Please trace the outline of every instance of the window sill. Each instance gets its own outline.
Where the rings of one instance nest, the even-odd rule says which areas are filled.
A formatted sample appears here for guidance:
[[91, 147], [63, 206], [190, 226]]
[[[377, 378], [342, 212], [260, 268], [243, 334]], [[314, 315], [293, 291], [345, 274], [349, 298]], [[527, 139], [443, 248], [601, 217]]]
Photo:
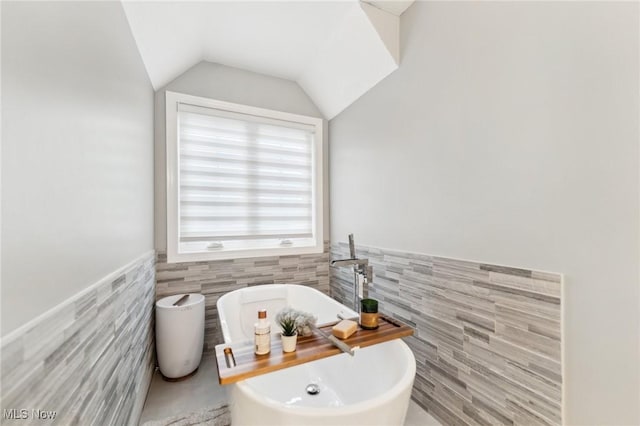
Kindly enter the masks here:
[[321, 243], [315, 246], [299, 247], [274, 248], [266, 249], [242, 250], [214, 251], [186, 253], [172, 253], [169, 249], [167, 252], [167, 263], [178, 263], [204, 261], [211, 261], [253, 258], [288, 256], [310, 254], [319, 254], [324, 252], [324, 245]]

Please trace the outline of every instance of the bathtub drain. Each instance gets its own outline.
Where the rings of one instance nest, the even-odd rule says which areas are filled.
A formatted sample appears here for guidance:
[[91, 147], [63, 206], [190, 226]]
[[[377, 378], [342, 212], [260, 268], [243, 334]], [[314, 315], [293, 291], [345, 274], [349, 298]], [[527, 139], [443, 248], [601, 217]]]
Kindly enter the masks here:
[[320, 393], [320, 389], [318, 385], [313, 383], [306, 386], [306, 392], [310, 395], [316, 395]]

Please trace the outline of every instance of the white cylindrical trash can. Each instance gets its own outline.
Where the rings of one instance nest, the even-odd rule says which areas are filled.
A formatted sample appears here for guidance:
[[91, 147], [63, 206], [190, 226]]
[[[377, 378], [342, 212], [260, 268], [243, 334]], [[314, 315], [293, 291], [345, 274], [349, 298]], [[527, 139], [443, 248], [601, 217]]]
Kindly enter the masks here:
[[156, 302], [156, 343], [158, 364], [163, 377], [168, 380], [177, 380], [188, 377], [197, 370], [201, 360], [203, 349], [205, 310], [204, 296], [200, 294], [181, 294], [162, 298]]

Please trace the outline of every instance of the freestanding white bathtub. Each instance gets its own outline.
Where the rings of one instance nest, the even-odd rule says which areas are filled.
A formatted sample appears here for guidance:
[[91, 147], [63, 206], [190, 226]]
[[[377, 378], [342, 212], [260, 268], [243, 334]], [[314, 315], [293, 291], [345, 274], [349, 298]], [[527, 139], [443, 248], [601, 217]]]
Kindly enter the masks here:
[[[401, 339], [357, 350], [354, 356], [342, 354], [244, 380], [231, 385], [230, 406], [233, 426], [254, 425], [328, 426], [333, 425], [347, 426], [354, 425], [403, 425], [407, 410], [416, 369], [413, 353]], [[253, 327], [258, 309], [265, 308], [272, 323], [272, 339], [278, 338], [279, 328], [273, 320], [279, 310], [286, 306], [313, 313], [318, 316], [318, 325], [337, 321], [339, 312], [344, 317], [358, 316], [355, 312], [318, 291], [307, 286], [274, 284], [245, 288], [228, 293], [219, 298], [217, 305], [222, 331], [225, 343], [253, 340]], [[312, 383], [321, 391], [315, 395], [308, 394], [306, 389]]]

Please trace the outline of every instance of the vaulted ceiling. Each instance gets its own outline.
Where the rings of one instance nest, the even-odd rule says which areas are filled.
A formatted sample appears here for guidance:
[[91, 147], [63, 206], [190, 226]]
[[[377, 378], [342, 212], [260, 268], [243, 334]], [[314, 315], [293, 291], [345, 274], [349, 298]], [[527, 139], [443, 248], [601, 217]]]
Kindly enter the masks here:
[[354, 0], [332, 1], [249, 1], [177, 2], [155, 1], [148, 2], [123, 0], [124, 10], [154, 88], [159, 89], [194, 65], [204, 60], [296, 81], [307, 93], [326, 117], [332, 118], [398, 67], [400, 58], [399, 45], [399, 15], [413, 2], [408, 0], [362, 2]]

